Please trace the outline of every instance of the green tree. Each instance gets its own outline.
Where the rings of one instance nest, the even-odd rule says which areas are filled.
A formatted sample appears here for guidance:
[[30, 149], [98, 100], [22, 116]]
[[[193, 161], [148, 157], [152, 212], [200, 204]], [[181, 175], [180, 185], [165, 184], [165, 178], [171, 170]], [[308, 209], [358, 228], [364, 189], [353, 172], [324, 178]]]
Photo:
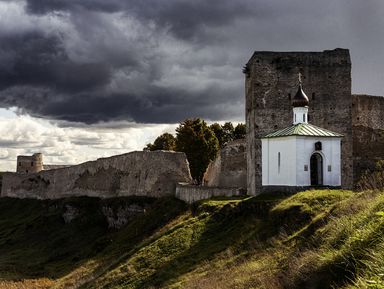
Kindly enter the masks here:
[[246, 125], [242, 123], [240, 123], [235, 127], [234, 132], [234, 139], [241, 139], [246, 137]]
[[222, 126], [223, 132], [223, 145], [228, 142], [232, 141], [234, 138], [234, 128], [232, 123], [231, 122], [227, 122]]
[[217, 123], [212, 124], [210, 127], [211, 129], [215, 134], [219, 142], [219, 144], [221, 148], [228, 142], [233, 140], [234, 138], [234, 128], [232, 123], [231, 122], [227, 122], [223, 125], [221, 125]]
[[210, 129], [214, 132], [215, 135], [218, 140], [220, 147], [222, 147], [224, 143], [224, 133], [221, 125], [217, 123], [212, 123], [214, 124], [210, 125]]
[[172, 134], [168, 133], [165, 133], [156, 138], [156, 139], [153, 144], [149, 143], [144, 149], [145, 150], [153, 151], [158, 150], [175, 150], [176, 148], [176, 140], [174, 136]]
[[215, 158], [219, 149], [219, 142], [213, 131], [207, 126], [206, 122], [198, 118], [193, 119], [187, 119], [180, 123], [180, 124], [176, 130], [176, 150], [185, 153], [189, 162], [192, 177], [201, 184], [202, 177], [210, 161]]

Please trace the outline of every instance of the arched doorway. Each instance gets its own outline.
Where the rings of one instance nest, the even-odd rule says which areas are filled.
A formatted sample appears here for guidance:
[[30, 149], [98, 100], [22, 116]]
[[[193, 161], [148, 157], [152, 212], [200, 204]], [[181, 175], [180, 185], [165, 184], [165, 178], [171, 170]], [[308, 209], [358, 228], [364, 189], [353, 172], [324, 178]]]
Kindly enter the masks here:
[[319, 186], [323, 185], [323, 157], [318, 153], [313, 153], [310, 159], [310, 169], [311, 185], [314, 186]]

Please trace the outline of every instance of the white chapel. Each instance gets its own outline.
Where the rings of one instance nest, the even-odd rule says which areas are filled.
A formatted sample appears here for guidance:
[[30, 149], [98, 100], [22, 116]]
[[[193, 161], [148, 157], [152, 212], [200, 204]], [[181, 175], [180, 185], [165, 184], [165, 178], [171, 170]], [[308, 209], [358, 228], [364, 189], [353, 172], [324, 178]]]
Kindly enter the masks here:
[[309, 100], [302, 88], [301, 80], [299, 74], [299, 88], [292, 102], [293, 108], [293, 124], [288, 127], [268, 134], [261, 138], [262, 148], [262, 184], [264, 188], [269, 186], [290, 187], [294, 192], [297, 188], [317, 186], [336, 187], [341, 186], [341, 139], [343, 135], [312, 125], [308, 123], [308, 110]]

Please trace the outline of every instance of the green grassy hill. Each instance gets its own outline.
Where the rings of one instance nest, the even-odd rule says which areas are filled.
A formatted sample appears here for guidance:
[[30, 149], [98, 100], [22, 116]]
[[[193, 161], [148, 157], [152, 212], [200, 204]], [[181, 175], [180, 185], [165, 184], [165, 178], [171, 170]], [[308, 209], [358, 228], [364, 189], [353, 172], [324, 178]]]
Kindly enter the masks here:
[[[126, 198], [103, 200], [92, 198], [79, 198], [51, 201], [0, 199], [0, 288], [326, 288], [384, 288], [384, 193], [372, 192], [355, 193], [347, 191], [308, 191], [289, 197], [262, 196], [251, 198], [205, 201], [190, 207], [175, 199], [164, 199]], [[134, 217], [120, 230], [109, 228], [105, 216], [105, 208], [123, 208], [133, 204], [146, 208], [145, 212]], [[63, 217], [69, 205], [80, 213], [69, 223], [65, 223]]]

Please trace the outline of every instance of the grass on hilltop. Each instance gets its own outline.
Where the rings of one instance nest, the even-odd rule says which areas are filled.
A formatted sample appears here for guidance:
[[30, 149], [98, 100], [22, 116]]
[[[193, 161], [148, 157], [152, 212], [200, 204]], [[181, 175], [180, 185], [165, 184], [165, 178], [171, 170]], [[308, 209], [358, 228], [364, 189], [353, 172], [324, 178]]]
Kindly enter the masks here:
[[[312, 190], [289, 197], [267, 195], [256, 197], [214, 199], [200, 202], [188, 208], [181, 202], [175, 199], [149, 200], [150, 206], [145, 214], [132, 220], [128, 225], [119, 231], [112, 231], [106, 227], [105, 220], [99, 212], [104, 201], [87, 198], [76, 200], [46, 201], [33, 201], [4, 199], [0, 201], [0, 285], [31, 286], [35, 288], [121, 288], [377, 288], [384, 288], [384, 193], [377, 191], [368, 191], [360, 193], [338, 190]], [[62, 224], [60, 208], [67, 202], [82, 207], [86, 215], [70, 224]], [[129, 198], [115, 201], [117, 206], [120, 202], [138, 202]]]

